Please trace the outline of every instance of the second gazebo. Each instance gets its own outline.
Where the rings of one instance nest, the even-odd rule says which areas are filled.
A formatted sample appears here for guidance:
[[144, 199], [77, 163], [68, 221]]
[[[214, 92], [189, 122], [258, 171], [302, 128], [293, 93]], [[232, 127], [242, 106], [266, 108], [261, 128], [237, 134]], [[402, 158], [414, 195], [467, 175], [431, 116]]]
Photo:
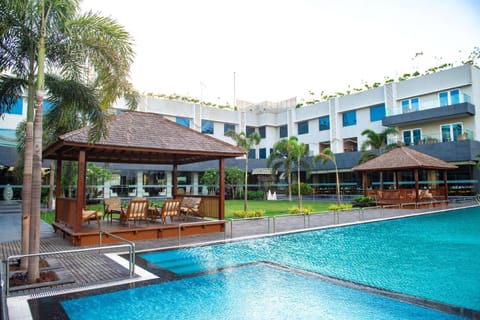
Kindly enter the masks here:
[[[417, 206], [423, 203], [448, 203], [448, 194], [447, 171], [458, 167], [426, 154], [419, 152], [407, 147], [400, 147], [394, 149], [360, 165], [353, 167], [352, 170], [362, 172], [362, 184], [365, 196], [376, 198], [377, 205], [393, 205], [414, 204]], [[375, 173], [379, 181], [375, 181]]]

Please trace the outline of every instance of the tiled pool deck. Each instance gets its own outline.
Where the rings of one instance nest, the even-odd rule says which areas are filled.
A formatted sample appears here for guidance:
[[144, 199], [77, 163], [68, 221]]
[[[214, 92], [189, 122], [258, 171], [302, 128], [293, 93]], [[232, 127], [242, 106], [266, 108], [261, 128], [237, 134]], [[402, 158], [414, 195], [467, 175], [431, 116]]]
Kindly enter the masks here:
[[[133, 278], [129, 277], [128, 261], [118, 255], [120, 253], [129, 253], [126, 248], [100, 250], [84, 252], [66, 253], [52, 256], [57, 262], [61, 270], [69, 274], [73, 282], [54, 287], [38, 288], [11, 293], [7, 300], [9, 315], [9, 319], [31, 319], [30, 311], [26, 302], [28, 298], [54, 295], [58, 293], [82, 290], [138, 281], [147, 280], [154, 276], [137, 266]], [[306, 229], [328, 227], [340, 225], [400, 217], [419, 214], [436, 210], [431, 208], [413, 210], [401, 209], [377, 209], [357, 210], [341, 212], [337, 215], [330, 213], [325, 213], [306, 216], [298, 216], [288, 215], [274, 218], [238, 220], [226, 223], [226, 232], [185, 237], [180, 239], [176, 238], [161, 239], [135, 242], [137, 252], [165, 248], [191, 245], [272, 234]], [[59, 235], [55, 235], [52, 230], [51, 234], [43, 232], [40, 247], [40, 252], [54, 252], [75, 249], [70, 243]], [[9, 256], [20, 253], [20, 241], [16, 240], [0, 243], [0, 248], [3, 261]], [[472, 204], [472, 202], [461, 204], [449, 204], [448, 209], [459, 207]]]

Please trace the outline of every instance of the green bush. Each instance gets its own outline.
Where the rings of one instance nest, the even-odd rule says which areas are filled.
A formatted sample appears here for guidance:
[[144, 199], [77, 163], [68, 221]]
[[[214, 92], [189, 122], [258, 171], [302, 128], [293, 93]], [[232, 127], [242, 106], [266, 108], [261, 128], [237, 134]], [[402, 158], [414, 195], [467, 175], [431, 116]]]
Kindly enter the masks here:
[[[300, 190], [302, 195], [309, 195], [313, 194], [313, 189], [310, 185], [305, 183], [301, 183], [300, 186], [301, 189]], [[293, 195], [297, 195], [298, 193], [298, 185], [299, 184], [296, 183], [292, 184], [292, 193]], [[289, 190], [285, 191], [288, 192], [288, 191]]]
[[374, 203], [376, 202], [375, 198], [365, 196], [361, 196], [359, 197], [355, 197], [354, 200], [356, 203], [369, 204]]
[[[260, 190], [256, 191], [248, 191], [248, 200], [265, 200], [265, 192]], [[238, 198], [240, 199], [244, 197], [244, 192], [238, 192]]]
[[238, 210], [233, 212], [233, 214], [235, 218], [246, 218], [259, 217], [263, 217], [265, 213], [265, 211], [263, 210], [250, 210], [246, 211], [242, 210]]
[[352, 204], [339, 204], [341, 205], [335, 204], [333, 204], [329, 206], [329, 210], [336, 211], [340, 210], [344, 210], [351, 209], [352, 208]]
[[290, 215], [291, 214], [304, 214], [308, 215], [313, 213], [313, 209], [309, 207], [304, 207], [301, 209], [297, 207], [290, 207], [288, 211]]

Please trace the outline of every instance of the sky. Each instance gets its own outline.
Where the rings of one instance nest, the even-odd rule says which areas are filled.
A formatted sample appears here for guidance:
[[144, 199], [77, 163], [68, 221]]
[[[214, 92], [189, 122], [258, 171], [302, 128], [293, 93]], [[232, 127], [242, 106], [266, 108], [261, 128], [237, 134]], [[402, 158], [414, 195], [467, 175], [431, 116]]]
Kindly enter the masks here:
[[[309, 91], [320, 97], [320, 93], [346, 92], [349, 88], [361, 87], [363, 83], [381, 82], [387, 77], [397, 77], [405, 73], [412, 73], [445, 63], [459, 63], [467, 58], [474, 48], [480, 46], [480, 0], [178, 0], [82, 0], [82, 11], [94, 11], [113, 18], [127, 29], [133, 38], [136, 55], [130, 76], [135, 87], [140, 93], [175, 94], [194, 97], [217, 104], [233, 104], [234, 98], [257, 103], [267, 100], [279, 101], [296, 97], [299, 102], [309, 97]], [[424, 55], [414, 58], [420, 51]]]

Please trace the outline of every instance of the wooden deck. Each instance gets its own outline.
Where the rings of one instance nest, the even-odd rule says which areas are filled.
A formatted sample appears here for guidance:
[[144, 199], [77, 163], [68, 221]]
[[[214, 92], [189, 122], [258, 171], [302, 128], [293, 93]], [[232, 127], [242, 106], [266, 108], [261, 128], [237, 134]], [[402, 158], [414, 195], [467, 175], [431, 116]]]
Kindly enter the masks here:
[[[148, 222], [141, 222], [131, 223], [130, 228], [128, 225], [120, 224], [117, 219], [110, 222], [106, 220], [101, 221], [101, 229], [115, 235], [131, 241], [150, 240], [172, 237], [184, 236], [218, 232], [223, 232], [225, 228], [225, 223], [221, 221], [206, 220], [198, 218], [190, 218], [187, 222], [180, 220], [165, 224]], [[63, 234], [63, 237], [70, 240], [74, 246], [99, 245], [99, 228], [96, 221], [92, 221], [83, 223], [81, 232], [74, 232], [72, 227], [60, 222], [54, 222], [53, 227], [56, 233]], [[119, 241], [106, 235], [102, 235], [102, 243], [118, 243]]]

